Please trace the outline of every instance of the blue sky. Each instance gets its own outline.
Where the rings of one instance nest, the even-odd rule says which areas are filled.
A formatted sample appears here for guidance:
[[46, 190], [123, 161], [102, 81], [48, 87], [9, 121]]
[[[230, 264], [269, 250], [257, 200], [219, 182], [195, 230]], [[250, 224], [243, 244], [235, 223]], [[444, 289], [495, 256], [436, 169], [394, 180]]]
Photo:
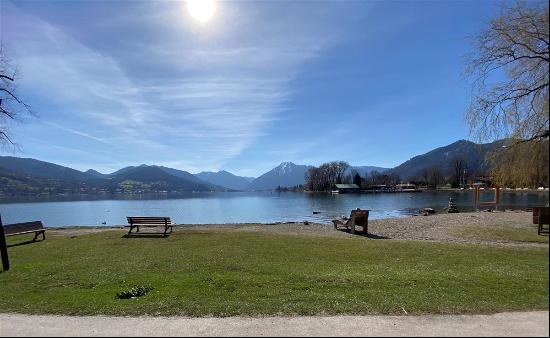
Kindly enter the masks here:
[[108, 173], [128, 165], [159, 164], [193, 172], [224, 169], [240, 175], [257, 176], [284, 161], [316, 165], [332, 160], [344, 160], [354, 165], [394, 166], [418, 154], [469, 137], [463, 115], [468, 103], [469, 87], [461, 75], [464, 55], [470, 50], [470, 39], [499, 11], [499, 1], [245, 1], [239, 2], [219, 1], [211, 21], [201, 23], [190, 16], [183, 1], [11, 1], [2, 0], [2, 39], [19, 70], [18, 91], [37, 113], [12, 126], [12, 135], [21, 147], [16, 156], [37, 158], [84, 170], [91, 168]]

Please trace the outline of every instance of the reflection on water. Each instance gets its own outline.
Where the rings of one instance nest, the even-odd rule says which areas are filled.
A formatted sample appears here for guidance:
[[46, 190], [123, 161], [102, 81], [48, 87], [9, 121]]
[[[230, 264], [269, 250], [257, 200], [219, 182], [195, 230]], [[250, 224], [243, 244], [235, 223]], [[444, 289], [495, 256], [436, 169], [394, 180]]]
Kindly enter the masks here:
[[[48, 199], [25, 198], [0, 200], [0, 212], [4, 223], [11, 223], [35, 220], [41, 220], [48, 226], [87, 225], [120, 225], [126, 223], [126, 216], [171, 216], [174, 222], [190, 224], [229, 223], [266, 223], [292, 221], [305, 221], [327, 223], [333, 218], [349, 214], [350, 210], [355, 208], [370, 209], [372, 219], [410, 215], [427, 206], [442, 212], [448, 204], [449, 197], [452, 197], [461, 211], [473, 211], [473, 191], [461, 191], [439, 192], [405, 193], [350, 194], [337, 195], [284, 192], [202, 193], [179, 195], [134, 196], [100, 197], [96, 196], [76, 197], [59, 197]], [[504, 191], [501, 195], [500, 209], [518, 209], [548, 204], [548, 192], [509, 192]], [[492, 199], [491, 191], [482, 193], [482, 200], [487, 201]]]

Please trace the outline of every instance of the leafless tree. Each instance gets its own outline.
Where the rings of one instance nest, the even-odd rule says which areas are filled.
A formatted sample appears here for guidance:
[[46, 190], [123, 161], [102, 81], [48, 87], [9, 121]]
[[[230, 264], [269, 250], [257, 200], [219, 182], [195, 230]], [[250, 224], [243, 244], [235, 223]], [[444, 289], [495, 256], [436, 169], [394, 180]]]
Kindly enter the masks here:
[[370, 185], [375, 185], [380, 184], [381, 179], [382, 175], [379, 171], [373, 170], [367, 176], [367, 183]]
[[336, 162], [331, 162], [330, 164], [334, 169], [333, 168], [336, 178], [335, 184], [336, 183], [342, 183], [344, 180], [344, 176], [349, 167], [349, 163], [342, 161], [334, 161]]
[[369, 175], [368, 174], [367, 183], [370, 185], [381, 185], [394, 186], [400, 183], [401, 181], [399, 175], [395, 173], [383, 174], [377, 171], [371, 171]]
[[353, 184], [355, 184], [360, 187], [362, 186], [363, 179], [360, 174], [356, 171], [354, 170], [353, 174], [352, 179]]
[[475, 38], [471, 54], [467, 55], [466, 74], [472, 85], [471, 101], [466, 116], [471, 132], [479, 141], [505, 137], [526, 141], [548, 136], [549, 122], [548, 116], [549, 84], [549, 12], [548, 2], [525, 2], [519, 1], [511, 7], [503, 6], [499, 16], [491, 20], [487, 28]]
[[16, 145], [9, 135], [9, 123], [17, 118], [19, 114], [26, 112], [27, 113], [31, 113], [31, 107], [20, 98], [17, 93], [15, 83], [17, 79], [17, 69], [14, 67], [7, 54], [5, 46], [0, 44], [0, 144], [4, 146], [9, 145]]
[[465, 171], [467, 168], [467, 164], [466, 160], [462, 157], [458, 156], [456, 156], [451, 159], [451, 167], [453, 171], [452, 174], [451, 179], [451, 183], [453, 187], [457, 187], [466, 182], [464, 182], [466, 178]]
[[332, 161], [334, 162], [325, 163], [318, 167], [319, 168], [314, 167], [309, 169], [306, 173], [305, 178], [306, 184], [306, 188], [311, 191], [328, 191], [331, 189], [333, 184], [342, 183], [345, 179], [345, 171], [349, 168], [349, 164], [345, 162], [341, 161]]
[[424, 168], [421, 172], [421, 178], [426, 185], [428, 184], [429, 174], [429, 173], [428, 169]]
[[428, 169], [428, 177], [427, 182], [429, 187], [433, 188], [437, 188], [437, 186], [443, 183], [445, 179], [443, 172], [443, 170], [438, 166], [434, 165]]

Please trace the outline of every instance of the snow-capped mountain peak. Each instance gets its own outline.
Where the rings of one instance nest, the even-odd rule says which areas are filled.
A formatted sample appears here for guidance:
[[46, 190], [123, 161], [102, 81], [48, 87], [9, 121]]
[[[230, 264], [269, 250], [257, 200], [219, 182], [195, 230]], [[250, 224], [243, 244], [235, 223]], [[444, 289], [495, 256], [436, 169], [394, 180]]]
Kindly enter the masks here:
[[275, 168], [275, 174], [282, 176], [287, 175], [292, 173], [293, 169], [296, 165], [294, 163], [290, 162], [282, 162], [279, 166]]

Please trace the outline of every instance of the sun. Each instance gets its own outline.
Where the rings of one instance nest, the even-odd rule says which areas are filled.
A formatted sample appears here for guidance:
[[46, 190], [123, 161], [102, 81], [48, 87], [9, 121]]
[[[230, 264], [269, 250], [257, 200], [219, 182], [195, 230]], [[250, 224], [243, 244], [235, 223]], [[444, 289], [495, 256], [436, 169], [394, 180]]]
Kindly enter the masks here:
[[209, 21], [215, 13], [216, 9], [216, 2], [213, 0], [187, 0], [186, 3], [187, 9], [190, 15], [196, 20], [202, 23]]

